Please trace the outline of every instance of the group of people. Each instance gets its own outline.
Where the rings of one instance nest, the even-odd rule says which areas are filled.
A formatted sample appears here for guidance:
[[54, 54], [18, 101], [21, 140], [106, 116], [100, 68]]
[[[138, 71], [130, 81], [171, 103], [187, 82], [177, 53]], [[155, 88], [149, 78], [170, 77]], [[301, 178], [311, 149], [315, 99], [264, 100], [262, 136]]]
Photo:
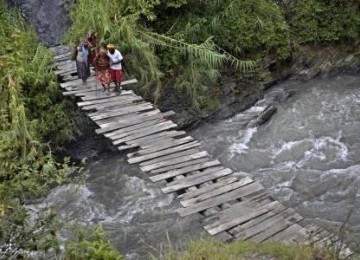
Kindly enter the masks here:
[[97, 82], [101, 84], [105, 93], [109, 95], [110, 93], [110, 83], [114, 81], [115, 87], [115, 92], [121, 93], [121, 84], [124, 73], [123, 72], [121, 63], [123, 58], [119, 50], [116, 49], [115, 45], [111, 44], [99, 44], [94, 32], [90, 32], [85, 39], [81, 39], [76, 46], [72, 55], [72, 59], [76, 61], [76, 65], [78, 77], [82, 79], [83, 85], [86, 85], [86, 81], [90, 74], [90, 68], [94, 67]]

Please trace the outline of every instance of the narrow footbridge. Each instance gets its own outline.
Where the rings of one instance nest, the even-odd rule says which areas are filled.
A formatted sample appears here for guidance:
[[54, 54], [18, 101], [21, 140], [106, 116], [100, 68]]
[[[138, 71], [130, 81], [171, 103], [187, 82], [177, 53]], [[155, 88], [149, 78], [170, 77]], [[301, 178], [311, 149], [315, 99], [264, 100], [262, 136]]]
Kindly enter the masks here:
[[[201, 143], [187, 135], [185, 131], [176, 130], [177, 125], [167, 118], [175, 113], [171, 111], [162, 112], [130, 90], [122, 91], [120, 95], [113, 94], [107, 95], [101, 91], [102, 87], [96, 85], [94, 76], [90, 78], [86, 86], [81, 85], [81, 80], [77, 79], [75, 62], [69, 60], [70, 54], [69, 48], [65, 46], [52, 47], [54, 54], [56, 74], [60, 76], [65, 83], [60, 83], [64, 96], [77, 96], [81, 101], [76, 104], [100, 127], [95, 132], [112, 140], [113, 144], [121, 151], [129, 150], [127, 155], [129, 164], [139, 164], [141, 171], [145, 173], [144, 178], [148, 178], [153, 182], [160, 182], [164, 186], [161, 190], [165, 193], [176, 193], [182, 207], [177, 210], [182, 218], [192, 214], [201, 214], [201, 224], [210, 235], [229, 242], [247, 240], [259, 242], [268, 241], [280, 241], [287, 244], [301, 244], [321, 246], [332, 246], [340, 249], [345, 257], [354, 253], [342, 243], [338, 236], [312, 224], [305, 225], [302, 217], [292, 209], [286, 207], [272, 197], [261, 184], [248, 177], [243, 177], [222, 165], [207, 152], [201, 149]], [[137, 79], [125, 80], [122, 85], [136, 83]]]

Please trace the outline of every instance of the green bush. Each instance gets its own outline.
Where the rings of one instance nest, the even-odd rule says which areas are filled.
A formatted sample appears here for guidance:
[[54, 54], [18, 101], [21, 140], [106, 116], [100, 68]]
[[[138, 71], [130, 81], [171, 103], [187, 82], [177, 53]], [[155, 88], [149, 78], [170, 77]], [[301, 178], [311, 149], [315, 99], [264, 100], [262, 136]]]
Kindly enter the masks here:
[[327, 44], [347, 40], [355, 40], [359, 38], [360, 29], [360, 15], [359, 4], [354, 1], [339, 1], [317, 0], [294, 0], [288, 11], [289, 22], [293, 36], [299, 44], [309, 43]]
[[276, 54], [279, 58], [283, 59], [289, 56], [290, 52], [289, 44], [290, 32], [280, 8], [275, 5], [271, 0], [228, 0], [221, 2], [217, 16], [214, 20], [216, 41], [219, 45], [224, 47], [230, 52], [234, 52], [238, 55], [243, 55], [252, 57], [255, 56], [261, 58], [269, 54]]
[[78, 230], [77, 234], [75, 239], [69, 242], [66, 247], [65, 259], [70, 260], [85, 260], [89, 259], [96, 260], [120, 260], [124, 259], [112, 246], [109, 242], [105, 240], [105, 235], [103, 230], [101, 226], [97, 226], [93, 229], [88, 230], [84, 229]]

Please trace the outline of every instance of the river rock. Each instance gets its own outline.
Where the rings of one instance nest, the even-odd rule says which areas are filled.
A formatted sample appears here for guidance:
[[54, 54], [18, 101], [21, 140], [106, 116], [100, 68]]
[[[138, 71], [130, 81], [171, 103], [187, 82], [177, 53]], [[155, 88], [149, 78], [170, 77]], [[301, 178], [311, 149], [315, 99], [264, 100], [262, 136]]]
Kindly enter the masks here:
[[271, 117], [271, 116], [275, 114], [277, 110], [277, 108], [271, 105], [269, 105], [254, 119], [250, 120], [250, 121], [247, 125], [248, 128], [251, 128], [256, 127], [263, 124], [268, 121]]

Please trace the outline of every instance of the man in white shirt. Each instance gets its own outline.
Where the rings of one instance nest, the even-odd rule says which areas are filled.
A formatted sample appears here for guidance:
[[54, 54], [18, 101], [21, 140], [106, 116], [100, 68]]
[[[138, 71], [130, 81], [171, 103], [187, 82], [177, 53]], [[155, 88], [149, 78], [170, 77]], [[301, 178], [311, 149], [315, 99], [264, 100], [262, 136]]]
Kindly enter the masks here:
[[113, 44], [108, 44], [107, 47], [108, 51], [107, 54], [110, 59], [110, 64], [111, 64], [110, 68], [111, 78], [115, 85], [115, 91], [117, 92], [121, 92], [121, 84], [123, 76], [123, 74], [121, 62], [123, 59], [122, 55], [121, 55], [120, 51], [117, 50]]

